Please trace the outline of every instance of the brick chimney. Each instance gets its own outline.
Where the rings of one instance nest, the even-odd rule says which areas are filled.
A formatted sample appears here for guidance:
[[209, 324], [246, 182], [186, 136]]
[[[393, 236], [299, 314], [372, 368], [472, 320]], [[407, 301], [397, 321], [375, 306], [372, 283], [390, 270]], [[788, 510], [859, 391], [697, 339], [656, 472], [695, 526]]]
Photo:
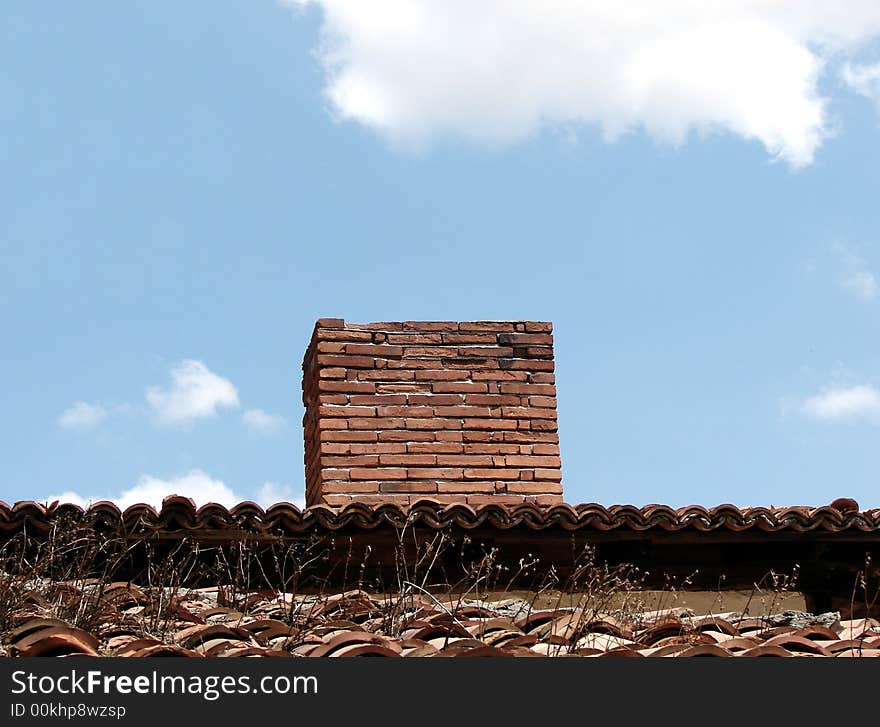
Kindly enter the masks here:
[[533, 503], [548, 505], [562, 502], [561, 467], [558, 443], [555, 381], [551, 323], [526, 321], [412, 322], [353, 324], [340, 319], [319, 319], [303, 361], [304, 432], [307, 504], [342, 506], [351, 502], [410, 504], [423, 497], [446, 503]]

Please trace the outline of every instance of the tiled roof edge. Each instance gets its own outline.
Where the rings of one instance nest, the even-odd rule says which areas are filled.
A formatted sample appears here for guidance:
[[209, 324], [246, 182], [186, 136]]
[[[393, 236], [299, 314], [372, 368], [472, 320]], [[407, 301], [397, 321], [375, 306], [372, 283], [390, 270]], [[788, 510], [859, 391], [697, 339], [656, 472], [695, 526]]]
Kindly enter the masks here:
[[708, 508], [694, 505], [676, 509], [665, 505], [648, 505], [640, 508], [630, 505], [603, 506], [595, 503], [572, 505], [539, 506], [533, 504], [468, 506], [464, 504], [444, 504], [425, 499], [408, 506], [393, 504], [369, 505], [356, 502], [337, 509], [321, 505], [301, 509], [291, 503], [277, 503], [265, 509], [248, 500], [229, 508], [212, 503], [197, 508], [192, 500], [177, 495], [165, 499], [159, 510], [144, 504], [132, 505], [123, 511], [112, 502], [97, 502], [84, 509], [74, 504], [54, 502], [48, 505], [26, 500], [10, 505], [0, 500], [0, 533], [9, 534], [23, 530], [46, 532], [63, 517], [92, 518], [101, 528], [135, 533], [157, 533], [180, 530], [198, 532], [223, 530], [270, 534], [297, 534], [348, 529], [370, 530], [381, 527], [399, 528], [410, 525], [439, 529], [449, 526], [471, 530], [475, 528], [586, 531], [651, 531], [806, 532], [811, 531], [880, 533], [880, 509], [861, 511], [853, 500], [841, 499], [823, 507], [741, 508], [728, 504]]

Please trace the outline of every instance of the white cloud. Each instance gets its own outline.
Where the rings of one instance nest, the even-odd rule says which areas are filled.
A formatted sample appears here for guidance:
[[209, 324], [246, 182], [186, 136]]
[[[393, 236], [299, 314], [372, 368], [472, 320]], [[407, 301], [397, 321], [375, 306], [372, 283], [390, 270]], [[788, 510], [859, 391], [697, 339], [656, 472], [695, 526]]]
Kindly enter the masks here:
[[860, 385], [845, 387], [834, 387], [809, 398], [803, 402], [802, 411], [811, 417], [823, 420], [833, 420], [867, 418], [880, 420], [880, 390], [871, 386]]
[[863, 300], [872, 300], [876, 297], [878, 288], [876, 277], [871, 271], [863, 270], [859, 270], [851, 273], [843, 277], [841, 283], [844, 288], [850, 291]]
[[219, 407], [237, 407], [239, 403], [237, 390], [231, 382], [209, 370], [200, 360], [183, 360], [170, 371], [172, 382], [169, 388], [151, 387], [146, 390], [146, 399], [161, 422], [168, 424], [188, 423], [196, 419], [214, 415]]
[[64, 429], [77, 429], [81, 430], [94, 428], [108, 417], [108, 413], [105, 407], [99, 403], [89, 403], [82, 401], [77, 401], [69, 408], [62, 413], [57, 420], [58, 426]]
[[[326, 94], [336, 115], [374, 128], [394, 141], [416, 145], [448, 134], [494, 144], [518, 141], [546, 127], [597, 126], [608, 140], [639, 127], [668, 142], [681, 143], [692, 132], [726, 131], [762, 143], [769, 153], [797, 167], [809, 164], [830, 129], [827, 105], [818, 88], [819, 76], [841, 57], [852, 56], [880, 33], [880, 4], [873, 0], [743, 0], [737, 3], [718, 0], [596, 0], [580, 3], [569, 0], [486, 0], [482, 2], [415, 0], [283, 0], [296, 7], [319, 6], [323, 13], [319, 58], [327, 75]], [[875, 68], [848, 68], [853, 87], [876, 86]]]
[[[198, 507], [210, 502], [218, 503], [228, 508], [250, 498], [242, 497], [221, 480], [212, 477], [201, 469], [195, 469], [186, 473], [165, 479], [145, 474], [131, 487], [116, 493], [108, 493], [98, 496], [85, 495], [69, 490], [43, 498], [43, 502], [56, 501], [75, 504], [86, 507], [91, 503], [103, 500], [111, 501], [122, 509], [143, 502], [159, 509], [164, 498], [170, 495], [179, 495], [193, 499]], [[254, 501], [265, 507], [281, 502], [289, 502], [304, 508], [304, 497], [301, 490], [296, 491], [289, 485], [266, 481], [257, 491]]]
[[865, 65], [853, 65], [848, 63], [844, 65], [842, 75], [844, 80], [853, 90], [880, 105], [880, 63], [869, 64]]
[[279, 415], [271, 414], [260, 409], [249, 409], [244, 412], [242, 416], [242, 420], [246, 427], [252, 430], [263, 433], [272, 433], [277, 432], [285, 428], [287, 424], [285, 419]]
[[280, 502], [289, 502], [301, 508], [305, 506], [304, 496], [302, 491], [295, 492], [291, 486], [272, 482], [265, 482], [259, 489], [255, 501], [260, 505], [265, 508]]
[[861, 299], [867, 301], [875, 299], [878, 293], [878, 284], [876, 276], [869, 268], [865, 260], [851, 247], [842, 243], [836, 243], [832, 249], [837, 258], [839, 270], [838, 282], [843, 289]]
[[71, 491], [66, 491], [58, 495], [51, 495], [43, 501], [71, 502], [84, 507], [90, 503], [102, 500], [110, 500], [123, 509], [133, 504], [145, 503], [158, 508], [166, 496], [174, 494], [192, 498], [198, 507], [211, 501], [229, 507], [243, 500], [235, 492], [222, 481], [211, 477], [199, 468], [189, 472], [166, 480], [149, 475], [142, 476], [135, 485], [118, 493], [110, 493], [100, 496], [87, 496]]

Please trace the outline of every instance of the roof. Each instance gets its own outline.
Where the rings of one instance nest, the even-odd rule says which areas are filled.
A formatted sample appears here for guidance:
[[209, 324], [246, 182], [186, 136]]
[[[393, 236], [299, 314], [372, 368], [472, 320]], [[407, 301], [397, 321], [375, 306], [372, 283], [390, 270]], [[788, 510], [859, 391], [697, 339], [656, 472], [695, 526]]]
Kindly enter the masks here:
[[510, 530], [598, 532], [632, 532], [823, 533], [880, 534], [880, 509], [861, 511], [853, 499], [839, 499], [823, 507], [761, 507], [741, 508], [728, 504], [708, 508], [695, 505], [686, 507], [614, 505], [606, 507], [598, 504], [539, 506], [534, 504], [469, 506], [464, 504], [440, 504], [426, 499], [409, 506], [390, 503], [379, 505], [355, 503], [336, 509], [321, 504], [303, 509], [289, 503], [279, 503], [265, 509], [252, 502], [242, 502], [230, 508], [211, 503], [197, 508], [189, 498], [172, 496], [165, 499], [160, 510], [140, 503], [123, 510], [111, 502], [96, 502], [85, 509], [73, 504], [17, 502], [12, 505], [0, 501], [0, 532], [10, 534], [26, 528], [32, 532], [47, 531], [60, 517], [92, 518], [103, 527], [133, 533], [158, 533], [183, 530], [192, 532], [219, 531], [291, 535], [354, 529], [362, 531], [417, 525], [432, 529], [446, 528]]
[[[160, 621], [151, 618], [156, 595], [129, 583], [108, 583], [96, 601], [98, 616], [86, 629], [50, 616], [52, 609], [38, 594], [22, 603], [0, 652], [13, 656], [64, 656], [68, 655], [225, 657], [248, 656], [388, 656], [512, 656], [675, 657], [710, 656], [859, 657], [880, 656], [880, 623], [873, 619], [840, 620], [838, 614], [811, 615], [798, 612], [786, 612], [758, 619], [736, 614], [696, 616], [684, 609], [625, 614], [602, 613], [585, 606], [535, 610], [524, 600], [442, 602], [415, 592], [380, 598], [359, 590], [318, 597], [240, 592], [233, 598], [221, 588], [193, 590], [163, 600], [168, 607]], [[94, 595], [95, 586], [56, 582], [55, 589], [61, 598], [79, 601]]]

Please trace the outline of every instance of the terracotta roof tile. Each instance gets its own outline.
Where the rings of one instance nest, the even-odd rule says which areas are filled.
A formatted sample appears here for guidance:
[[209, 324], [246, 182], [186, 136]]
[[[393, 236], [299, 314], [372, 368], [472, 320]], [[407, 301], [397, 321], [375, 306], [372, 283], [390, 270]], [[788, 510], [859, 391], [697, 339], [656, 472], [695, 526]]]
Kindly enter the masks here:
[[158, 511], [147, 505], [132, 505], [123, 511], [110, 502], [94, 503], [85, 510], [76, 505], [52, 503], [46, 506], [29, 500], [11, 505], [0, 501], [0, 532], [19, 532], [25, 524], [37, 531], [45, 531], [61, 516], [93, 517], [98, 526], [134, 533], [229, 530], [257, 533], [301, 533], [355, 528], [369, 530], [385, 526], [400, 527], [417, 524], [432, 528], [454, 526], [465, 529], [488, 527], [504, 530], [515, 528], [611, 531], [616, 530], [656, 530], [674, 532], [685, 530], [708, 532], [716, 530], [778, 532], [839, 531], [880, 532], [880, 509], [861, 511], [848, 500], [835, 500], [837, 506], [772, 508], [756, 507], [741, 509], [728, 504], [710, 508], [692, 506], [675, 509], [662, 505], [650, 505], [640, 508], [631, 505], [563, 504], [547, 507], [529, 503], [513, 505], [490, 504], [475, 506], [420, 500], [412, 505], [351, 503], [339, 509], [318, 505], [301, 510], [290, 503], [278, 503], [264, 510], [253, 502], [242, 502], [229, 509], [214, 503], [197, 508], [187, 497], [167, 497]]

